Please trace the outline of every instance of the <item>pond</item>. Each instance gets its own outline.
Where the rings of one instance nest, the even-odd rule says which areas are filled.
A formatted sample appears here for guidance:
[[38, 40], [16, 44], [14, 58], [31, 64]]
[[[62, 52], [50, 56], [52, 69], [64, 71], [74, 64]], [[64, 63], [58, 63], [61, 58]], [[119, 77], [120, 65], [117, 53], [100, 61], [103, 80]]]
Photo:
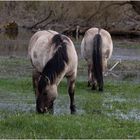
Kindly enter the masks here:
[[28, 31], [23, 29], [19, 29], [17, 36], [11, 37], [12, 36], [8, 34], [3, 32], [1, 33], [0, 34], [0, 56], [6, 56], [13, 57], [11, 56], [26, 57], [27, 55], [27, 53], [29, 40], [31, 37], [33, 33], [32, 33]]
[[[12, 37], [4, 32], [0, 33], [0, 56], [9, 56], [9, 57], [13, 56], [25, 57], [27, 56], [28, 44], [30, 39], [33, 34], [33, 33], [28, 30], [20, 28], [18, 32], [17, 36]], [[140, 62], [140, 39], [138, 38], [131, 39], [127, 38], [119, 38], [113, 37], [114, 50], [113, 52], [112, 59], [115, 60], [121, 59], [124, 60], [139, 60]], [[81, 44], [82, 37], [79, 38], [79, 40], [74, 39], [76, 38], [71, 37], [71, 38], [74, 43], [77, 50], [78, 55], [80, 59], [80, 42]], [[129, 48], [126, 48], [127, 47]]]

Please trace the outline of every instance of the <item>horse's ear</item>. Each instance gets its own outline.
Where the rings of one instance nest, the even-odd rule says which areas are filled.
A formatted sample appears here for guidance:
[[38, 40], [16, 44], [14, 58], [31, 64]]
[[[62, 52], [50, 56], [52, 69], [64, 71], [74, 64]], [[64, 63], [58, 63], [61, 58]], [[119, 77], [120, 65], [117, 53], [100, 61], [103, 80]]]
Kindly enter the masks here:
[[50, 79], [45, 75], [41, 72], [39, 72], [42, 77], [44, 77], [45, 81], [49, 86], [50, 84]]
[[50, 80], [46, 75], [45, 77], [45, 81], [46, 81], [49, 86], [50, 84]]

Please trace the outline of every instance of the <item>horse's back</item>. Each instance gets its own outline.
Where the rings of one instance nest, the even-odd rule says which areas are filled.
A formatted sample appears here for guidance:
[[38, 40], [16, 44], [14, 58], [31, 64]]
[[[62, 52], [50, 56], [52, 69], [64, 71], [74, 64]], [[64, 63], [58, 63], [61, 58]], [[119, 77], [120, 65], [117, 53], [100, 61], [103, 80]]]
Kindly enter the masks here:
[[[42, 30], [44, 31], [39, 31], [34, 34], [31, 38], [29, 44], [29, 48], [28, 49], [29, 55], [30, 55], [32, 47], [35, 47], [35, 45], [37, 42], [38, 41], [41, 43], [46, 41], [46, 43], [49, 39], [50, 38], [53, 36], [55, 35], [53, 34], [59, 34], [57, 32], [50, 30], [46, 31], [48, 30]], [[39, 47], [42, 45], [38, 46]]]
[[64, 35], [65, 37], [64, 41], [67, 45], [67, 52], [69, 59], [69, 63], [68, 68], [66, 74], [67, 75], [69, 75], [74, 72], [76, 74], [77, 74], [77, 70], [78, 60], [77, 51], [76, 53], [75, 47], [73, 43], [70, 38]]
[[95, 35], [99, 33], [101, 35], [102, 41], [102, 55], [103, 53], [108, 60], [111, 57], [113, 49], [113, 45], [111, 37], [109, 33], [110, 32], [105, 31], [107, 30], [95, 28], [89, 28], [91, 29], [87, 30], [81, 44], [81, 53], [82, 55], [85, 59], [90, 61], [90, 59], [92, 55], [93, 44], [93, 40], [95, 36]]
[[51, 41], [52, 37], [56, 34], [58, 34], [58, 33], [54, 31], [49, 30], [47, 31], [39, 31], [34, 34], [31, 38], [29, 44], [28, 53], [30, 58], [32, 62], [32, 64], [37, 70], [41, 72], [47, 61], [49, 60], [52, 55], [51, 50]]
[[[59, 33], [51, 30], [47, 30], [49, 31], [39, 31], [32, 36], [30, 40], [28, 52], [33, 66], [37, 71], [42, 72], [42, 71], [44, 67], [47, 63], [54, 55], [58, 48], [56, 47], [55, 46], [52, 42], [53, 37], [57, 34]], [[69, 61], [68, 65], [66, 67], [65, 74], [68, 75], [69, 75], [74, 72], [76, 73], [77, 72], [77, 68], [78, 60], [76, 51], [73, 43], [70, 38], [64, 35], [60, 35], [63, 41], [66, 44], [66, 48]]]

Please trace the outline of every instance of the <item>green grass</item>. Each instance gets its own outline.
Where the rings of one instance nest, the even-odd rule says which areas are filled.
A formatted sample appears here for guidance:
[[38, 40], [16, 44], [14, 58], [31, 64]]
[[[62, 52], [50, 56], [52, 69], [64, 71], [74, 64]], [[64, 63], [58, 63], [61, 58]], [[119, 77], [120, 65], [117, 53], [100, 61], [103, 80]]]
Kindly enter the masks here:
[[6, 78], [1, 78], [0, 81], [0, 88], [1, 86], [0, 90], [3, 91], [9, 92], [13, 92], [17, 94], [17, 93], [20, 94], [18, 93], [22, 94], [28, 92], [32, 90], [32, 82], [31, 84], [32, 79], [27, 77], [23, 77], [25, 78], [8, 78], [10, 79]]
[[21, 58], [15, 57], [11, 58], [7, 57], [0, 57], [0, 78], [9, 78], [22, 77], [20, 76], [25, 77], [29, 76], [31, 77], [32, 66], [31, 65], [30, 61], [26, 58]]
[[[120, 48], [133, 49], [139, 49], [140, 47], [139, 42], [139, 38], [135, 38], [135, 41], [131, 41], [134, 39], [130, 40], [132, 39], [127, 39], [126, 41], [126, 39], [122, 41], [121, 39], [121, 41], [117, 40], [117, 42], [114, 38], [113, 41], [114, 47]], [[135, 43], [134, 44], [134, 42], [135, 42]]]
[[[130, 82], [116, 82], [110, 81], [106, 82], [105, 87], [104, 93], [100, 93], [96, 91], [92, 91], [86, 86], [87, 82], [77, 82], [75, 95], [77, 108], [77, 115], [69, 115], [69, 108], [69, 98], [67, 94], [67, 85], [64, 80], [59, 87], [59, 95], [56, 101], [57, 106], [55, 106], [55, 111], [61, 108], [65, 108], [59, 113], [52, 115], [46, 114], [41, 116], [34, 111], [22, 111], [17, 109], [16, 111], [1, 110], [0, 113], [0, 138], [63, 138], [119, 138], [140, 138], [140, 130], [139, 128], [140, 124], [140, 120], [135, 114], [132, 118], [128, 113], [135, 109], [139, 112], [135, 112], [140, 114], [139, 98], [140, 99], [140, 84], [133, 84]], [[16, 98], [18, 104], [22, 102], [26, 104], [30, 107], [33, 103], [35, 99], [33, 93], [30, 78], [18, 78], [16, 79], [1, 79], [0, 81], [1, 97], [3, 94], [3, 101], [5, 98], [7, 102], [11, 98], [10, 102], [13, 103], [11, 100]], [[128, 116], [128, 119], [119, 115], [119, 113]], [[26, 101], [29, 97], [32, 101], [30, 102]], [[81, 109], [84, 112], [79, 113]], [[10, 90], [12, 94], [9, 96]], [[4, 97], [4, 95], [7, 91], [7, 93]], [[114, 113], [118, 112], [118, 114]], [[21, 99], [24, 98], [24, 100]]]
[[139, 123], [132, 121], [127, 121], [119, 120], [102, 116], [100, 115], [90, 115], [76, 116], [78, 115], [72, 116], [73, 115], [58, 116], [44, 115], [30, 114], [24, 115], [26, 114], [16, 114], [13, 118], [13, 116], [8, 118], [8, 119], [1, 121], [0, 129], [1, 131], [1, 138], [62, 138], [60, 139], [69, 138], [139, 138], [139, 134], [140, 132], [139, 127]]
[[[139, 130], [140, 122], [140, 87], [139, 82], [132, 82], [136, 79], [135, 73], [126, 73], [123, 78], [124, 81], [121, 81], [114, 78], [114, 79], [105, 78], [105, 85], [103, 94], [97, 91], [93, 91], [87, 86], [87, 82], [85, 82], [87, 77], [86, 63], [82, 60], [79, 61], [78, 72], [78, 78], [76, 83], [75, 94], [75, 100], [77, 109], [77, 113], [74, 115], [70, 115], [69, 104], [69, 97], [67, 91], [67, 87], [66, 80], [62, 81], [58, 88], [59, 93], [58, 97], [55, 101], [54, 111], [55, 111], [54, 115], [47, 114], [41, 115], [37, 114], [35, 110], [35, 99], [33, 90], [32, 86], [31, 71], [31, 65], [29, 61], [25, 58], [12, 58], [11, 60], [5, 57], [0, 60], [0, 104], [0, 138], [8, 139], [11, 138], [16, 139], [25, 138], [25, 139], [29, 138], [33, 139], [34, 138], [58, 138], [62, 139], [67, 138], [83, 138], [87, 139], [94, 138], [104, 138], [108, 139], [110, 138], [125, 139], [130, 138], [128, 139], [140, 138], [140, 128]], [[130, 62], [126, 61], [118, 66], [116, 70], [130, 70], [134, 69], [139, 71], [139, 61]], [[111, 61], [110, 66], [115, 63]]]

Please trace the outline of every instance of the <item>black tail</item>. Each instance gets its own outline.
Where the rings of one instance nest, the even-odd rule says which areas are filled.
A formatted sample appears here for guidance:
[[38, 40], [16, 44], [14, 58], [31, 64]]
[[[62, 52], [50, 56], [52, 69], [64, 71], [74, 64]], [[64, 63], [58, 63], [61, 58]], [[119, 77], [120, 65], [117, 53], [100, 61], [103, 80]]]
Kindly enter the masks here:
[[94, 76], [96, 79], [99, 87], [99, 91], [103, 91], [103, 73], [102, 58], [102, 39], [100, 34], [98, 34], [100, 33], [96, 34], [93, 40], [93, 47], [92, 58], [93, 64], [92, 71], [94, 75]]

